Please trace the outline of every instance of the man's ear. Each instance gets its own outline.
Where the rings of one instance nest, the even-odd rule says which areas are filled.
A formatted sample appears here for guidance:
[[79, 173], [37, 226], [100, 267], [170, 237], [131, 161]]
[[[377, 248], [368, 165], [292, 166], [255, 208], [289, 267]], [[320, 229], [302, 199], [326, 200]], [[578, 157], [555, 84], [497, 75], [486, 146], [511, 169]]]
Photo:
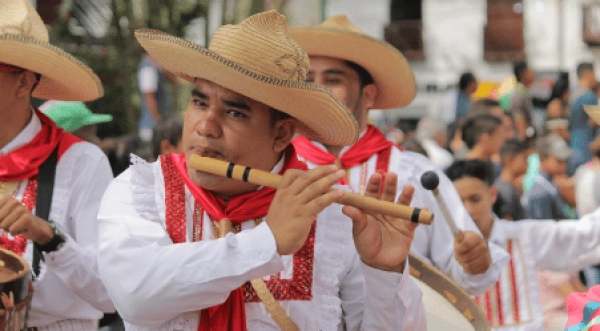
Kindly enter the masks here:
[[17, 84], [16, 96], [20, 98], [28, 97], [31, 95], [33, 87], [37, 82], [36, 74], [28, 70], [21, 74], [20, 75]]
[[297, 123], [296, 119], [292, 118], [285, 118], [287, 119], [278, 120], [274, 125], [274, 130], [273, 128], [275, 134], [274, 139], [273, 149], [275, 153], [279, 153], [283, 151], [291, 142], [294, 137], [296, 131]]
[[493, 204], [495, 203], [498, 197], [498, 191], [496, 186], [492, 185], [489, 189], [489, 193]]
[[378, 89], [376, 85], [374, 84], [368, 84], [362, 88], [362, 105], [363, 109], [372, 109], [376, 98], [378, 93]]

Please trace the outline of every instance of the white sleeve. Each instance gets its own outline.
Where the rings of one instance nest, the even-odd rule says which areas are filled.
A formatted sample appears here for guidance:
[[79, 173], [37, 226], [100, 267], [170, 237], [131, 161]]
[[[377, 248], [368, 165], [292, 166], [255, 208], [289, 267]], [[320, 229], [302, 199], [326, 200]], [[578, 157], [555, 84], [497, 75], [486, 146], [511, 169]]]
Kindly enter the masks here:
[[408, 259], [405, 264], [403, 274], [378, 270], [363, 264], [357, 254], [353, 262], [349, 273], [342, 281], [340, 292], [346, 330], [352, 331], [363, 330], [427, 330], [425, 309], [422, 300], [422, 292], [410, 277]]
[[519, 232], [529, 237], [534, 248], [537, 268], [541, 270], [563, 271], [567, 272], [581, 269], [587, 266], [600, 263], [600, 208], [596, 211], [583, 217], [579, 220], [563, 220], [557, 222], [553, 220], [542, 221], [538, 220], [533, 220], [521, 221], [517, 223], [522, 227]]
[[[426, 226], [420, 225], [416, 230], [415, 238], [411, 247], [411, 251], [430, 262], [443, 273], [448, 276], [471, 295], [481, 295], [498, 280], [501, 271], [509, 261], [510, 257], [504, 249], [492, 243], [488, 243], [491, 259], [491, 266], [484, 274], [474, 275], [467, 273], [456, 259], [454, 252], [454, 238], [432, 192], [423, 188], [420, 182], [420, 177], [426, 170], [433, 170], [433, 164], [429, 167], [430, 161], [419, 155], [413, 157], [420, 160], [421, 171], [410, 179], [410, 184], [414, 185], [416, 189], [411, 205], [416, 207], [427, 208], [435, 214], [433, 224]], [[441, 170], [435, 170], [440, 180], [439, 186], [440, 194], [449, 209], [458, 228], [464, 231], [473, 231], [480, 234], [479, 230], [467, 212], [453, 184]]]
[[138, 76], [138, 80], [140, 89], [143, 93], [155, 93], [158, 89], [158, 73], [157, 69], [150, 66], [146, 66], [141, 69]]
[[[57, 172], [65, 173], [65, 169], [72, 173], [67, 176], [57, 176], [54, 199], [61, 202], [53, 205], [51, 214], [65, 215], [59, 219], [52, 219], [67, 237], [65, 245], [55, 252], [45, 254], [45, 264], [61, 280], [63, 284], [88, 303], [103, 312], [114, 312], [115, 309], [100, 278], [96, 259], [98, 226], [96, 218], [103, 193], [113, 177], [107, 158], [99, 148], [86, 142], [73, 145], [62, 157], [57, 166]], [[64, 187], [71, 192], [56, 191], [56, 187]], [[69, 201], [60, 201], [67, 196]], [[66, 207], [64, 214], [59, 210]], [[69, 183], [62, 183], [65, 179]]]
[[[275, 239], [267, 224], [263, 223], [253, 229], [236, 234], [229, 234], [224, 238], [215, 240], [174, 244], [160, 221], [143, 218], [136, 209], [131, 187], [131, 168], [111, 183], [102, 200], [99, 216], [99, 247], [98, 258], [101, 276], [114, 303], [124, 320], [130, 323], [142, 326], [158, 326], [173, 319], [182, 313], [196, 311], [223, 303], [232, 291], [247, 281], [284, 270], [282, 261], [277, 253]], [[147, 183], [151, 193], [155, 183]]]

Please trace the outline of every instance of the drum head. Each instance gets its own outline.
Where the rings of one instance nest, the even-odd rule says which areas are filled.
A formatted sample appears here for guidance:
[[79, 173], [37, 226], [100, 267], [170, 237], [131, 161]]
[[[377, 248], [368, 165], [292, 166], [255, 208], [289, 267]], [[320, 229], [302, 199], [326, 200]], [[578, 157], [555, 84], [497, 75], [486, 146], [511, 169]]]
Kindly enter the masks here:
[[434, 267], [430, 265], [415, 255], [411, 253], [409, 259], [411, 277], [419, 287], [423, 293], [423, 301], [427, 316], [427, 322], [428, 330], [461, 331], [486, 331], [491, 329], [484, 314], [474, 302], [469, 294], [457, 285], [449, 278]]

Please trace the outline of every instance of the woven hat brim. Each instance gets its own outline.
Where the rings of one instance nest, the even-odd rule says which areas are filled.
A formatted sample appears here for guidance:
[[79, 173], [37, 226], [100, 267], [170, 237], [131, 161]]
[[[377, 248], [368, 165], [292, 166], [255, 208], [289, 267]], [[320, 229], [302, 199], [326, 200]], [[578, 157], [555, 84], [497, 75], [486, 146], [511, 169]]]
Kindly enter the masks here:
[[135, 34], [137, 39], [150, 56], [164, 68], [189, 81], [193, 81], [195, 77], [207, 80], [240, 94], [265, 104], [288, 114], [299, 121], [298, 133], [328, 145], [344, 146], [353, 144], [358, 139], [358, 124], [347, 108], [327, 89], [317, 85], [290, 80], [283, 80], [262, 75], [252, 71], [239, 64], [231, 61], [210, 50], [193, 43], [156, 30], [138, 30]]
[[416, 94], [416, 88], [414, 75], [405, 57], [396, 49], [383, 41], [367, 36], [352, 32], [319, 26], [306, 26], [289, 29], [290, 35], [309, 56], [324, 56], [351, 61], [365, 68], [372, 76], [378, 88], [378, 94], [373, 109], [388, 109], [402, 107], [411, 103]]
[[97, 99], [103, 95], [103, 89], [99, 79], [90, 68], [60, 48], [34, 38], [11, 34], [2, 34], [0, 38], [0, 62], [16, 66], [41, 74], [42, 78], [37, 86], [33, 91], [32, 96], [40, 99], [74, 101], [89, 101]]
[[593, 120], [598, 124], [600, 124], [600, 106], [594, 105], [584, 105], [584, 110], [592, 120]]

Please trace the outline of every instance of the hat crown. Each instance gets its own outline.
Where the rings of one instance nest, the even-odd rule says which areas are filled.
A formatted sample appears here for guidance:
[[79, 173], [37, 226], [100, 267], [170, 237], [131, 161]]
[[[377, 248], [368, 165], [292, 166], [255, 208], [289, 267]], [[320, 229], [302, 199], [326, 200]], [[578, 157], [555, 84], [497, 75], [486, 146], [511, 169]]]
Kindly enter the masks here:
[[227, 25], [220, 28], [214, 34], [208, 49], [223, 57], [259, 74], [284, 80], [304, 81], [309, 67], [308, 56], [289, 35], [285, 17], [274, 10], [253, 15], [236, 25]]
[[339, 15], [331, 16], [320, 25], [323, 27], [330, 28], [359, 34], [364, 35], [368, 35], [352, 23], [346, 15], [341, 14]]
[[28, 0], [0, 0], [0, 35], [5, 34], [11, 34], [18, 35], [22, 37], [28, 37], [37, 39], [41, 41], [48, 42], [49, 39], [47, 30], [41, 18]]

